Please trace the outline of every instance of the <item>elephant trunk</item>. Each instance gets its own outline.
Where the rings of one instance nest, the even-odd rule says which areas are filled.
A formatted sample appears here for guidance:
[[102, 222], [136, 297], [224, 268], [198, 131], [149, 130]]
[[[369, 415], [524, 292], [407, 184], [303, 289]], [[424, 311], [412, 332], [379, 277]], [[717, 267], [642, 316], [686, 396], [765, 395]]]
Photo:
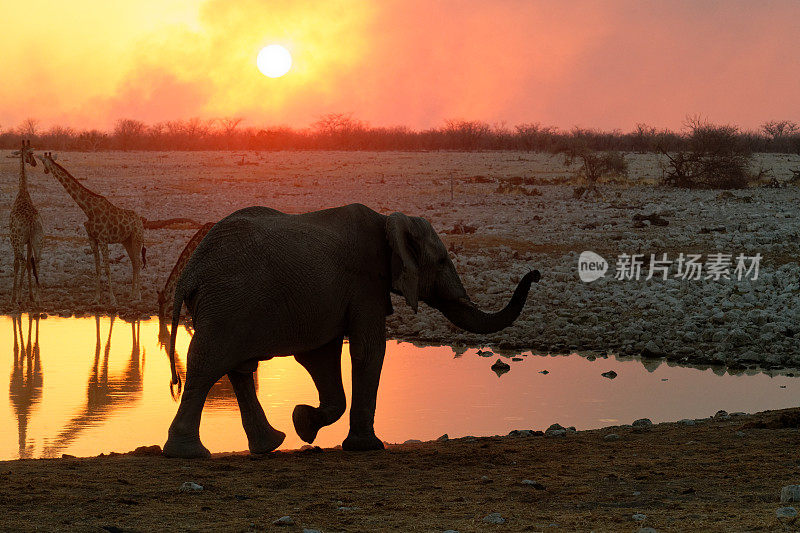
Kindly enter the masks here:
[[533, 270], [526, 274], [518, 284], [510, 301], [503, 310], [493, 313], [487, 313], [479, 309], [467, 299], [455, 301], [437, 302], [434, 306], [450, 321], [457, 326], [472, 333], [485, 334], [497, 332], [509, 326], [516, 320], [525, 304], [531, 284], [540, 280], [540, 274], [538, 270]]

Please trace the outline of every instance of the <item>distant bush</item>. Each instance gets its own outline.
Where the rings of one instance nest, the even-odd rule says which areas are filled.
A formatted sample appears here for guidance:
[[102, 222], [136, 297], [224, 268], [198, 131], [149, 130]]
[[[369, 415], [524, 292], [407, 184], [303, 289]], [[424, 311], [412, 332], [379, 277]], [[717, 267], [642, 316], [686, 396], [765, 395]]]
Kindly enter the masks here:
[[[134, 118], [124, 118], [117, 121], [111, 131], [81, 130], [58, 125], [44, 131], [38, 120], [30, 118], [13, 128], [0, 130], [0, 149], [15, 149], [23, 138], [32, 140], [39, 149], [64, 150], [368, 150], [374, 151], [391, 150], [417, 151], [422, 150], [517, 150], [566, 154], [574, 159], [585, 153], [602, 152], [674, 153], [695, 151], [695, 136], [638, 124], [632, 132], [598, 130], [577, 127], [564, 130], [534, 122], [523, 123], [512, 127], [472, 120], [447, 120], [439, 127], [417, 130], [402, 126], [373, 127], [347, 113], [329, 113], [319, 118], [311, 127], [299, 129], [276, 125], [261, 127], [244, 127], [242, 117], [226, 117], [210, 120], [195, 118], [147, 124]], [[764, 122], [759, 131], [739, 131], [735, 126], [733, 135], [743, 148], [751, 152], [800, 153], [800, 127], [792, 120]]]
[[746, 188], [755, 177], [749, 171], [752, 154], [747, 144], [740, 134], [737, 126], [727, 125], [713, 125], [700, 118], [696, 117], [688, 119], [687, 150], [672, 153], [662, 150], [669, 162], [665, 169], [662, 180], [664, 185], [687, 188], [718, 189], [729, 189]]
[[585, 149], [575, 155], [566, 154], [565, 163], [570, 166], [574, 159], [581, 160], [581, 165], [576, 174], [584, 184], [573, 190], [573, 197], [577, 199], [593, 194], [601, 197], [597, 186], [602, 178], [611, 178], [626, 177], [628, 172], [628, 165], [623, 153], [612, 151], [600, 153]]
[[581, 161], [581, 165], [576, 174], [590, 185], [596, 185], [602, 178], [619, 177], [626, 177], [628, 173], [628, 164], [623, 153], [612, 151], [599, 153], [591, 150], [584, 150], [574, 155], [566, 154], [565, 162], [569, 167], [575, 159]]

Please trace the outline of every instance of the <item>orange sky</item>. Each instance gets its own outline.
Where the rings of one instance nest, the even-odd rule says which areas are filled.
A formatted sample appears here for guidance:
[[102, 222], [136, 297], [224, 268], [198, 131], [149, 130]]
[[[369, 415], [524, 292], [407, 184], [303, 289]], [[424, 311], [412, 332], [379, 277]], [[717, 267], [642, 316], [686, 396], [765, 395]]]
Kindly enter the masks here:
[[[679, 129], [686, 115], [701, 114], [716, 122], [732, 122], [751, 129], [772, 118], [800, 120], [800, 3], [796, 1], [653, 1], [413, 0], [336, 0], [330, 1], [286, 0], [138, 0], [134, 1], [76, 0], [65, 2], [30, 0], [3, 6], [4, 21], [0, 37], [0, 129], [12, 128], [29, 116], [49, 124], [107, 128], [119, 117], [134, 117], [150, 123], [177, 118], [243, 116], [248, 126], [283, 124], [303, 128], [327, 112], [348, 112], [372, 125], [436, 126], [453, 117], [513, 125], [523, 122], [630, 130], [638, 122]], [[286, 46], [294, 55], [294, 66], [287, 76], [273, 80], [260, 74], [254, 65], [258, 49], [273, 42]]]

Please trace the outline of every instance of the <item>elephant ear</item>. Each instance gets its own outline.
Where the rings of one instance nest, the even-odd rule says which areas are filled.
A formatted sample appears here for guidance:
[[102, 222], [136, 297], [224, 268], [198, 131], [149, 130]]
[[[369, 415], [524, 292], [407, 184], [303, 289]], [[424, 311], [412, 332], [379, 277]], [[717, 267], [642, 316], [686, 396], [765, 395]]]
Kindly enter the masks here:
[[385, 228], [387, 240], [392, 251], [391, 270], [392, 288], [400, 292], [416, 314], [418, 307], [419, 277], [418, 247], [413, 232], [413, 226], [411, 218], [402, 213], [396, 212], [388, 216]]

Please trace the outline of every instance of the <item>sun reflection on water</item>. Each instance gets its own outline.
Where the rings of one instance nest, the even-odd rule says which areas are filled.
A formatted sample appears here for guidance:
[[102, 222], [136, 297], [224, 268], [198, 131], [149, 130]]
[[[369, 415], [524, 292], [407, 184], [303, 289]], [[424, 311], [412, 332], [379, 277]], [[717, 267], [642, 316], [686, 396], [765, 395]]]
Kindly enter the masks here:
[[[664, 363], [571, 356], [547, 357], [524, 353], [521, 361], [510, 361], [511, 371], [499, 377], [489, 369], [498, 356], [479, 358], [474, 350], [454, 352], [450, 347], [422, 347], [389, 340], [376, 413], [376, 434], [391, 443], [412, 439], [434, 439], [444, 433], [456, 436], [504, 434], [513, 429], [543, 429], [555, 422], [587, 429], [649, 417], [655, 422], [708, 416], [720, 409], [749, 412], [793, 406], [800, 387], [798, 379], [785, 376], [716, 374], [710, 369], [685, 368]], [[64, 453], [80, 456], [127, 451], [142, 445], [162, 444], [177, 407], [169, 392], [170, 369], [166, 352], [159, 342], [159, 326], [156, 320], [127, 322], [123, 319], [106, 317], [41, 319], [24, 315], [20, 317], [0, 317], [0, 368], [10, 368], [8, 402], [0, 398], [0, 459], [59, 456]], [[304, 444], [294, 432], [290, 415], [296, 403], [317, 404], [318, 396], [309, 374], [289, 356], [261, 362], [257, 376], [258, 396], [272, 425], [288, 434], [283, 448], [297, 448]], [[247, 450], [247, 443], [231, 385], [225, 377], [211, 390], [204, 411], [200, 436], [212, 452]], [[340, 444], [348, 432], [348, 414], [320, 432], [315, 444], [328, 447]], [[181, 327], [176, 346], [178, 371], [183, 374], [190, 333]], [[349, 345], [344, 345], [342, 366], [343, 380], [349, 403], [350, 379]], [[600, 374], [613, 369], [619, 376], [611, 381]]]

